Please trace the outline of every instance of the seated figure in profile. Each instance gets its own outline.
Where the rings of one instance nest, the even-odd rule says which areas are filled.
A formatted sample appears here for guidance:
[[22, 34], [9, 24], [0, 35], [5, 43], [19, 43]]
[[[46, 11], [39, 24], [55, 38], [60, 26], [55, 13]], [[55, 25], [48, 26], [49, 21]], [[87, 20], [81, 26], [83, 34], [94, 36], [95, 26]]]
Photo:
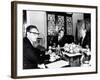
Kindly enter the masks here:
[[91, 38], [90, 40], [91, 37], [90, 30], [87, 30], [85, 24], [84, 20], [82, 23], [82, 25], [80, 31], [81, 38], [80, 39], [80, 43], [79, 41], [80, 45], [84, 48], [90, 48], [91, 50]]
[[[81, 37], [79, 43], [80, 45], [83, 49], [84, 56], [83, 59], [83, 64], [85, 61], [89, 61], [91, 58], [90, 49], [91, 51], [91, 33], [89, 29], [88, 31], [85, 25], [85, 22], [83, 20], [80, 32]], [[85, 49], [85, 50], [84, 51], [84, 49]]]
[[74, 37], [71, 35], [66, 35], [63, 29], [61, 29], [58, 33], [58, 45], [62, 46], [60, 47], [65, 47], [63, 46], [67, 43], [70, 44], [74, 42]]
[[47, 56], [46, 57], [45, 53], [44, 49], [45, 50], [42, 46], [37, 45], [37, 39], [39, 35], [39, 31], [36, 26], [32, 25], [28, 25], [30, 26], [27, 26], [26, 31], [26, 35], [23, 39], [23, 69], [35, 69], [40, 67], [37, 65], [42, 64], [43, 64]]
[[58, 46], [59, 44], [62, 48], [64, 46], [67, 41], [67, 38], [64, 34], [64, 30], [61, 29], [58, 34]]

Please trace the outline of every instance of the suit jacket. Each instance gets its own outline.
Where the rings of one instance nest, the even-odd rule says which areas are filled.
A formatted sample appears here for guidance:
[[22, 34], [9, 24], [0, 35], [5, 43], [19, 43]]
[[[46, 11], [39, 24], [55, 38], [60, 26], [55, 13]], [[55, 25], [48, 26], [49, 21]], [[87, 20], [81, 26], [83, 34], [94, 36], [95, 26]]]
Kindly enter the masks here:
[[86, 47], [87, 44], [91, 50], [91, 35], [89, 30], [87, 33], [86, 31], [86, 35], [83, 40], [83, 42], [81, 38], [80, 40], [80, 44], [83, 48], [87, 48]]
[[44, 53], [42, 52], [37, 48], [33, 47], [28, 38], [26, 36], [23, 40], [23, 69], [29, 69], [38, 68], [38, 64], [42, 62], [43, 58], [42, 60], [41, 55], [42, 54]]
[[69, 43], [69, 44], [75, 41], [74, 40], [74, 39], [72, 35], [64, 35], [58, 42], [58, 44], [62, 47], [66, 44], [64, 43]]

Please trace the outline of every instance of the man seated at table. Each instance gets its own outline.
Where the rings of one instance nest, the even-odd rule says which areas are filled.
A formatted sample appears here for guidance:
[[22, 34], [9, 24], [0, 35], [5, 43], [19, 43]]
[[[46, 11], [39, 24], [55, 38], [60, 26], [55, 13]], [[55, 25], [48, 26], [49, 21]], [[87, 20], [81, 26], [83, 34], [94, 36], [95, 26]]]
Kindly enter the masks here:
[[64, 34], [64, 30], [62, 28], [58, 33], [58, 45], [62, 46], [60, 47], [65, 47], [63, 46], [67, 43], [69, 44], [73, 42], [74, 42], [74, 37], [71, 35], [66, 35]]
[[36, 26], [32, 25], [29, 25], [26, 29], [26, 37], [23, 38], [23, 69], [35, 69], [40, 67], [38, 65], [45, 62], [43, 61], [46, 59], [45, 52], [44, 50], [43, 52], [44, 48], [38, 45], [37, 44], [37, 39], [39, 35], [39, 31]]
[[83, 20], [82, 26], [80, 32], [81, 36], [80, 41], [80, 45], [84, 48], [90, 48], [91, 50], [91, 37], [90, 30], [87, 30], [85, 24], [85, 22]]
[[87, 30], [85, 24], [85, 22], [83, 20], [82, 26], [80, 31], [81, 35], [80, 42], [80, 46], [83, 46], [81, 47], [88, 50], [84, 52], [84, 54], [83, 63], [85, 61], [89, 61], [91, 57], [90, 51], [91, 49], [91, 37], [90, 30]]

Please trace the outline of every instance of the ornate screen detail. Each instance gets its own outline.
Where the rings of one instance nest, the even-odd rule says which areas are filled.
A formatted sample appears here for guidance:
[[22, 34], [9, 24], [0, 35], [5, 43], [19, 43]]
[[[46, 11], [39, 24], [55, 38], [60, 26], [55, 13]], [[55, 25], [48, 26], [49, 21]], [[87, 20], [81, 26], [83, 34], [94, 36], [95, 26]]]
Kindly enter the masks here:
[[66, 16], [66, 21], [67, 31], [67, 35], [72, 35], [73, 30], [72, 17]]
[[57, 19], [57, 24], [56, 24], [58, 27], [58, 32], [60, 29], [64, 29], [64, 16], [59, 16], [58, 14]]
[[55, 15], [53, 14], [48, 14], [48, 35], [55, 35], [56, 30], [55, 21]]

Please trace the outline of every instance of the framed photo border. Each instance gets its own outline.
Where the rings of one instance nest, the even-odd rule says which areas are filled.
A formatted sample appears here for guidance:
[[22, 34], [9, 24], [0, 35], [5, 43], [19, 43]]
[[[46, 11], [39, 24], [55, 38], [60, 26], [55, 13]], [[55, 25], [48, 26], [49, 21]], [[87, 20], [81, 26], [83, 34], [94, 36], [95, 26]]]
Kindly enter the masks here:
[[[12, 1], [11, 4], [11, 78], [16, 78], [14, 79], [22, 78], [26, 78], [39, 77], [43, 77], [58, 76], [73, 75], [89, 74], [99, 73], [98, 72], [98, 52], [97, 54], [98, 50], [98, 7], [96, 6], [82, 5], [67, 4], [53, 3], [47, 3], [37, 2], [33, 2], [19, 1]], [[87, 72], [77, 73], [73, 73], [59, 74], [45, 75], [39, 75], [25, 76], [17, 76], [17, 4], [26, 4], [31, 5], [29, 4], [40, 5], [48, 5], [53, 6], [68, 7], [76, 7], [81, 8], [79, 7], [84, 8], [95, 8], [96, 10], [96, 34], [95, 32], [96, 36], [96, 71], [94, 72]]]

